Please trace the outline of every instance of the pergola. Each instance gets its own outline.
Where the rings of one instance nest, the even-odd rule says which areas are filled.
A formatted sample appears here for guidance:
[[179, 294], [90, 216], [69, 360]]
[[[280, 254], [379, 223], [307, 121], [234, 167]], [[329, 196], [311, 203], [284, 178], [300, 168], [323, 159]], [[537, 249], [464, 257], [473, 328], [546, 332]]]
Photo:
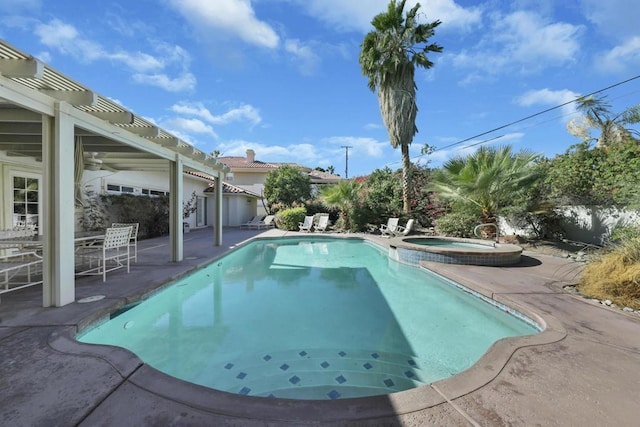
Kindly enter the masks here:
[[222, 178], [229, 169], [214, 158], [128, 110], [67, 77], [35, 58], [0, 40], [0, 150], [10, 157], [23, 158], [36, 162], [42, 168], [42, 217], [41, 232], [43, 236], [43, 303], [44, 307], [65, 305], [75, 300], [74, 256], [74, 157], [77, 141], [81, 141], [85, 152], [98, 153], [104, 167], [114, 171], [165, 171], [169, 173], [170, 191], [170, 260], [176, 262], [183, 260], [182, 212], [183, 188], [183, 171], [195, 171], [209, 175], [215, 179], [215, 216], [212, 240], [215, 245], [222, 245]]

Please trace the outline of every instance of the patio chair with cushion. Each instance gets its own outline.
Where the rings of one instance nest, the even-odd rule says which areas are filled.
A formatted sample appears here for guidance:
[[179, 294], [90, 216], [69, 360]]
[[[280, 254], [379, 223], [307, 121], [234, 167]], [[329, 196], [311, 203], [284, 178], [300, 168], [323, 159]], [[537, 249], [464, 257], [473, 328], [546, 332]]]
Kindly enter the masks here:
[[398, 225], [399, 219], [394, 217], [393, 218], [389, 218], [387, 224], [383, 224], [380, 226], [380, 230], [383, 236], [391, 237], [395, 231]]
[[313, 226], [313, 224], [314, 216], [312, 215], [310, 216], [305, 216], [304, 222], [299, 222], [299, 231], [310, 232]]
[[130, 245], [132, 226], [126, 227], [114, 227], [106, 229], [104, 240], [99, 244], [88, 246], [83, 246], [77, 249], [76, 255], [82, 268], [87, 268], [76, 273], [78, 275], [102, 275], [104, 283], [106, 280], [106, 273], [122, 268], [126, 267], [129, 274], [130, 270]]
[[137, 238], [139, 226], [139, 223], [112, 223], [112, 227], [116, 228], [119, 227], [132, 227], [131, 237], [130, 242], [131, 249], [133, 250], [133, 254], [131, 256], [134, 260], [135, 263], [137, 263]]

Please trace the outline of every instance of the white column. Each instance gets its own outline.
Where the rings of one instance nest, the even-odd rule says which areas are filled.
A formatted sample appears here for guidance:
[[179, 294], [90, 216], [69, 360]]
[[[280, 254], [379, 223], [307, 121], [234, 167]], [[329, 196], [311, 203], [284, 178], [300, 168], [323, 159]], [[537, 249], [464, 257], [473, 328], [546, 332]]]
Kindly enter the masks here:
[[215, 201], [214, 228], [214, 246], [222, 246], [222, 235], [223, 213], [223, 181], [221, 178], [222, 173], [218, 173], [218, 174], [214, 179]]
[[68, 103], [60, 102], [55, 104], [54, 117], [43, 116], [43, 165], [44, 169], [42, 194], [43, 198], [43, 306], [62, 306], [75, 301], [74, 249], [74, 123], [69, 114], [72, 107]]
[[170, 162], [170, 199], [169, 226], [171, 253], [171, 262], [179, 262], [183, 260], [183, 162], [180, 155], [176, 155], [176, 160]]

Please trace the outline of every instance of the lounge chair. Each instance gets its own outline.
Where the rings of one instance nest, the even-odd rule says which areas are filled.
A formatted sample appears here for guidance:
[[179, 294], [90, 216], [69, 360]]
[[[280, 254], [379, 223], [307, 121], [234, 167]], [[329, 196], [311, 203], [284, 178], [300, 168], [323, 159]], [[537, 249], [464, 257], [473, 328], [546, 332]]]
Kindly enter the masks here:
[[380, 230], [382, 234], [383, 235], [389, 237], [393, 236], [393, 234], [398, 226], [399, 218], [389, 218], [387, 224], [383, 224], [380, 226]]
[[264, 217], [263, 215], [256, 215], [249, 221], [240, 225], [240, 228], [250, 228], [257, 225], [261, 224]]
[[329, 215], [321, 215], [319, 218], [318, 222], [314, 227], [314, 231], [320, 231], [325, 232], [329, 224]]
[[396, 226], [395, 230], [392, 233], [394, 237], [404, 236], [408, 235], [411, 231], [414, 223], [414, 219], [409, 219], [406, 224], [405, 226]]
[[299, 225], [299, 231], [301, 231], [310, 232], [313, 226], [313, 224], [314, 216], [312, 215], [310, 216], [305, 216], [304, 222], [300, 222]]
[[270, 228], [275, 226], [274, 221], [276, 216], [272, 215], [267, 215], [264, 219], [255, 224], [249, 226], [248, 228], [253, 228], [257, 229]]

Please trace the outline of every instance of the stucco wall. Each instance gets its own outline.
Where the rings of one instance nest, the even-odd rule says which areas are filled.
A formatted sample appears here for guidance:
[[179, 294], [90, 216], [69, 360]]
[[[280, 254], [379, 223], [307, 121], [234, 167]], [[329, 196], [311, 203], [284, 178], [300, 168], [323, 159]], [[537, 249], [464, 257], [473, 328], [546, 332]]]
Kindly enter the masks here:
[[[558, 212], [564, 216], [561, 226], [566, 235], [566, 239], [582, 242], [599, 245], [606, 243], [613, 229], [617, 226], [633, 225], [640, 226], [640, 213], [636, 211], [631, 211], [620, 209], [614, 207], [610, 208], [579, 206], [566, 206], [558, 209]], [[506, 222], [503, 217], [499, 221], [501, 235], [517, 234], [523, 236], [532, 236], [532, 230], [515, 228]]]

